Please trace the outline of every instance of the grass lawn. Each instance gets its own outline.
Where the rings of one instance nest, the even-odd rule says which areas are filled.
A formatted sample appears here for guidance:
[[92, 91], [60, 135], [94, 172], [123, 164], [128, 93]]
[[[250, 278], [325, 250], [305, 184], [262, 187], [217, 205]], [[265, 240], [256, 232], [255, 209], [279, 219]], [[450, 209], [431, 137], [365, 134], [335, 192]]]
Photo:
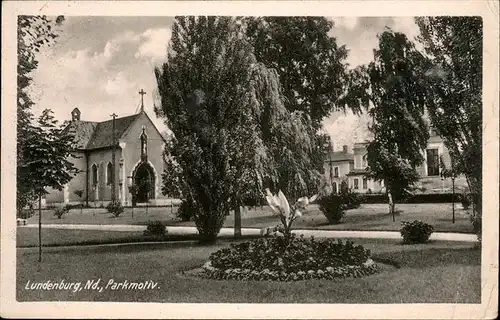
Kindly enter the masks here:
[[[182, 272], [201, 266], [212, 252], [229, 244], [223, 240], [212, 246], [201, 246], [194, 243], [168, 243], [135, 245], [45, 248], [42, 265], [38, 265], [36, 248], [17, 249], [17, 301], [102, 301], [216, 303], [480, 303], [480, 249], [474, 249], [472, 244], [449, 242], [433, 242], [423, 245], [401, 245], [398, 240], [355, 239], [356, 243], [371, 249], [375, 260], [389, 261], [399, 267], [369, 277], [340, 281], [314, 280], [283, 283], [277, 282], [245, 282], [202, 279], [183, 275]], [[84, 283], [99, 278], [104, 286], [111, 278], [115, 281], [144, 281], [151, 280], [159, 284], [155, 289], [143, 290], [105, 290], [101, 291], [83, 290], [76, 292], [60, 290], [45, 291], [25, 289], [27, 282], [59, 281]]]
[[[54, 229], [42, 229], [42, 243], [44, 247], [47, 246], [51, 247], [56, 246], [79, 245], [107, 244], [160, 241], [163, 239], [144, 236], [142, 231], [111, 231], [89, 230]], [[18, 227], [16, 237], [16, 247], [38, 247], [38, 229], [30, 228]], [[171, 235], [167, 237], [168, 241], [198, 240], [198, 237], [193, 235]]]
[[[304, 216], [296, 220], [293, 228], [314, 229], [349, 230], [370, 230], [399, 231], [402, 220], [420, 220], [432, 224], [437, 232], [450, 232], [473, 233], [472, 225], [469, 220], [469, 216], [466, 211], [457, 209], [455, 213], [455, 223], [452, 223], [452, 204], [397, 204], [396, 209], [400, 211], [396, 216], [396, 221], [392, 222], [392, 216], [387, 214], [388, 209], [386, 204], [365, 204], [360, 208], [347, 211], [342, 223], [335, 225], [329, 225], [326, 219], [315, 204], [310, 206]], [[126, 208], [125, 212], [116, 219], [104, 209], [84, 209], [82, 214], [79, 209], [73, 209], [61, 219], [53, 216], [53, 210], [43, 210], [42, 215], [42, 223], [49, 224], [124, 224], [145, 225], [148, 220], [160, 220], [169, 225], [194, 226], [194, 222], [182, 222], [175, 218], [177, 207], [151, 207], [146, 214], [146, 208], [134, 208], [133, 218], [131, 208]], [[277, 220], [268, 207], [242, 211], [242, 227], [262, 227], [273, 226], [277, 224]], [[233, 227], [233, 214], [227, 217], [224, 226]], [[37, 223], [38, 216], [34, 216], [27, 220], [31, 223]]]

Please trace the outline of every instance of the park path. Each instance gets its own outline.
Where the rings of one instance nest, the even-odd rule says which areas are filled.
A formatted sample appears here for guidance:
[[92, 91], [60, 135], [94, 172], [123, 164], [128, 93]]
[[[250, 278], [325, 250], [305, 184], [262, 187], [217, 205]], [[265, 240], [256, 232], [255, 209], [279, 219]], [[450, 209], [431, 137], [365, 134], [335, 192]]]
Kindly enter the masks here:
[[[384, 239], [401, 239], [401, 234], [397, 231], [356, 231], [334, 230], [306, 230], [294, 229], [294, 233], [310, 236], [332, 238], [361, 238]], [[41, 228], [50, 229], [88, 230], [125, 232], [136, 231], [141, 232], [145, 230], [145, 226], [141, 225], [102, 225], [80, 224], [43, 224]], [[476, 242], [477, 238], [475, 234], [452, 233], [444, 232], [434, 232], [429, 239], [433, 240], [450, 241]], [[195, 235], [198, 233], [196, 227], [180, 226], [167, 226], [168, 235]], [[242, 236], [259, 236], [261, 231], [259, 228], [242, 228]], [[221, 237], [230, 237], [234, 235], [234, 228], [222, 228], [218, 236]], [[29, 224], [21, 227], [26, 228], [38, 228], [38, 224]]]

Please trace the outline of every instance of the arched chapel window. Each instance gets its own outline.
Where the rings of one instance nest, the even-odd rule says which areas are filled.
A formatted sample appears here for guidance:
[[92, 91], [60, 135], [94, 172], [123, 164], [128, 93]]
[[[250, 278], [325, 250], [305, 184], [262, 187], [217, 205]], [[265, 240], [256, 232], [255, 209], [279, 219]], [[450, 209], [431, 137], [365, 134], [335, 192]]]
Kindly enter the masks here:
[[93, 164], [92, 167], [92, 183], [93, 185], [97, 185], [98, 181], [98, 169], [96, 164]]
[[107, 185], [111, 185], [113, 182], [113, 167], [112, 163], [108, 162], [107, 167]]

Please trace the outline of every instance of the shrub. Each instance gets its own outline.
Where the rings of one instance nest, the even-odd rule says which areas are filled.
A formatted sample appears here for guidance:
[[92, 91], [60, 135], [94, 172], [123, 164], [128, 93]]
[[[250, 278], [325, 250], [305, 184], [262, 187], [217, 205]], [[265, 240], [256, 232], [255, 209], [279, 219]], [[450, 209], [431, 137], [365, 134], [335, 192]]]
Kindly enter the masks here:
[[58, 219], [61, 219], [63, 215], [69, 212], [71, 208], [70, 205], [65, 205], [61, 207], [56, 207], [54, 210], [54, 216], [57, 216]]
[[84, 206], [84, 204], [69, 204], [65, 205], [71, 210], [72, 209], [82, 209]]
[[341, 195], [331, 194], [330, 195], [323, 197], [318, 200], [319, 208], [324, 215], [327, 219], [329, 223], [334, 224], [338, 224], [341, 220], [344, 215], [345, 208], [345, 204], [343, 202], [344, 199]]
[[[445, 203], [460, 202], [461, 200], [460, 194], [444, 193], [426, 193], [428, 194], [417, 193], [403, 200], [406, 203]], [[381, 194], [374, 193], [370, 194], [366, 194], [361, 197], [361, 202], [365, 204], [371, 204], [380, 203], [384, 204], [388, 202], [388, 198], [386, 194]]]
[[123, 207], [119, 202], [115, 201], [116, 202], [110, 202], [106, 207], [106, 208], [108, 212], [113, 214], [114, 217], [118, 217], [120, 214], [124, 212], [124, 208]]
[[188, 200], [184, 199], [186, 200], [182, 200], [181, 205], [180, 203], [176, 216], [183, 221], [190, 221], [193, 216], [193, 213], [195, 209], [194, 203], [192, 200]]
[[280, 224], [274, 227], [268, 227], [262, 228], [260, 234], [265, 237], [276, 236], [283, 236], [285, 232], [284, 228], [282, 224]]
[[362, 199], [361, 195], [350, 190], [348, 190], [340, 193], [342, 203], [344, 204], [344, 209], [347, 210], [359, 208], [361, 204], [362, 200]]
[[17, 210], [17, 218], [23, 219], [27, 219], [34, 215], [35, 213], [33, 206], [28, 206], [24, 208], [22, 208]]
[[146, 230], [144, 231], [144, 235], [161, 236], [165, 236], [167, 233], [166, 226], [161, 221], [157, 220], [155, 221], [148, 221]]
[[464, 210], [468, 210], [470, 206], [471, 202], [470, 195], [468, 194], [460, 194], [459, 197], [459, 199], [462, 205]]
[[309, 279], [328, 279], [363, 276], [377, 271], [374, 265], [369, 258], [371, 252], [360, 246], [356, 246], [350, 241], [343, 242], [339, 240], [306, 238], [291, 233], [292, 241], [286, 242], [284, 237], [261, 238], [256, 240], [232, 245], [228, 248], [221, 249], [211, 254], [209, 262], [205, 269], [207, 277], [217, 279], [260, 280], [270, 280], [289, 281]]
[[404, 221], [402, 223], [402, 227], [400, 231], [403, 238], [403, 243], [423, 243], [427, 242], [430, 236], [434, 230], [433, 226], [428, 224], [421, 221], [416, 220], [412, 222]]
[[481, 243], [482, 235], [482, 222], [481, 215], [479, 214], [475, 214], [470, 216], [470, 219], [472, 223], [475, 234], [476, 233], [479, 243]]

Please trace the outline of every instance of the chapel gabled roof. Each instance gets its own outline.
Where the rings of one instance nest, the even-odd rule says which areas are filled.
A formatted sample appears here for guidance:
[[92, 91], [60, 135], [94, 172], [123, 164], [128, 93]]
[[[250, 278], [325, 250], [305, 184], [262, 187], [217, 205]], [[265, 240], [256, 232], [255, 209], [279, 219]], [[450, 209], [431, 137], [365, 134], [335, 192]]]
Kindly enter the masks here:
[[98, 124], [97, 122], [85, 121], [71, 121], [65, 130], [69, 130], [73, 133], [75, 138], [75, 142], [77, 145], [76, 149], [86, 149], [87, 145], [91, 139], [94, 132]]
[[[113, 120], [106, 121], [97, 123], [94, 131], [86, 146], [86, 150], [105, 148], [113, 146]], [[126, 130], [135, 120], [141, 113], [133, 115], [115, 119], [115, 139], [116, 143]]]

